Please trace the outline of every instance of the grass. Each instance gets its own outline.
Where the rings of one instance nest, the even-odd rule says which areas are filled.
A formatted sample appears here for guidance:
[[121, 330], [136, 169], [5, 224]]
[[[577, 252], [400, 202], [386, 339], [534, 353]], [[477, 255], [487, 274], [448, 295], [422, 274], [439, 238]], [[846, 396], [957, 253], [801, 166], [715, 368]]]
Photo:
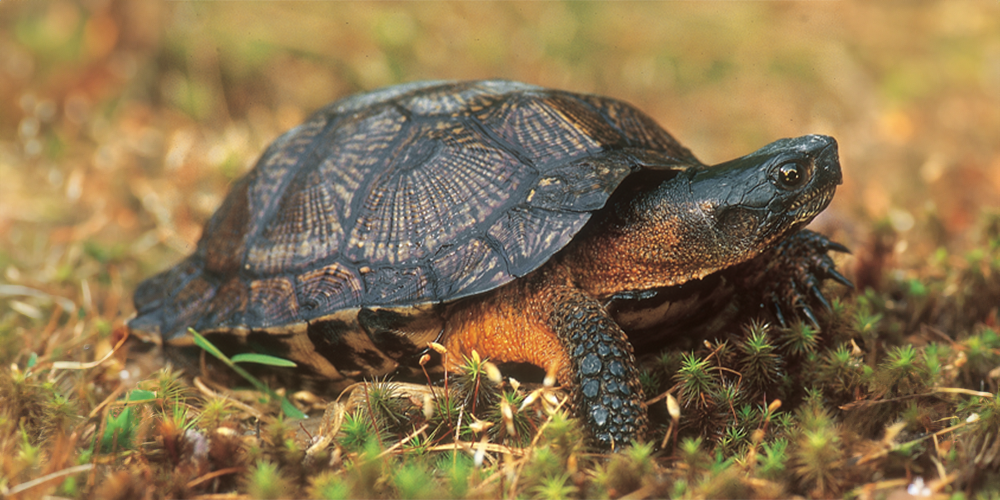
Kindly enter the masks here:
[[[73, 497], [192, 496], [234, 490], [258, 499], [308, 495], [326, 498], [534, 497], [539, 498], [646, 496], [854, 496], [900, 489], [907, 474], [920, 477], [932, 492], [998, 493], [1000, 408], [993, 371], [1000, 363], [1000, 336], [995, 325], [997, 296], [981, 292], [995, 289], [1000, 278], [1000, 240], [991, 236], [1000, 216], [984, 217], [985, 240], [938, 276], [922, 280], [923, 286], [889, 278], [886, 290], [852, 294], [841, 288], [831, 313], [821, 317], [821, 336], [797, 323], [783, 329], [755, 321], [726, 339], [682, 353], [680, 364], [650, 356], [643, 369], [676, 383], [670, 390], [679, 404], [678, 433], [668, 434], [669, 418], [656, 410], [647, 441], [610, 456], [595, 454], [583, 445], [583, 430], [560, 403], [561, 392], [498, 380], [489, 362], [474, 354], [452, 378], [449, 389], [382, 380], [356, 386], [345, 404], [335, 403], [321, 421], [288, 419], [266, 393], [251, 389], [219, 395], [168, 366], [126, 386], [117, 375], [127, 370], [126, 342], [109, 343], [120, 335], [95, 323], [83, 335], [93, 346], [108, 341], [109, 351], [99, 363], [55, 361], [28, 348], [24, 319], [0, 332], [12, 348], [2, 361], [11, 368], [0, 373], [0, 448], [3, 458], [1, 487], [7, 495], [47, 493]], [[54, 337], [79, 324], [53, 303], [39, 308], [58, 318], [48, 329]], [[949, 313], [955, 307], [984, 312], [979, 319]], [[913, 324], [929, 299], [938, 306]], [[327, 447], [310, 448], [325, 435]], [[43, 329], [54, 320], [33, 323]]]
[[[889, 497], [911, 490], [959, 499], [1000, 497], [1000, 386], [1000, 226], [995, 61], [997, 18], [988, 4], [929, 2], [917, 7], [841, 2], [829, 4], [734, 4], [725, 12], [694, 4], [413, 4], [386, 9], [339, 1], [303, 10], [274, 5], [230, 10], [225, 4], [24, 2], [0, 3], [0, 428], [0, 496], [87, 498], [235, 497], [400, 498]], [[186, 256], [230, 183], [245, 171], [268, 142], [325, 102], [360, 89], [423, 78], [502, 76], [551, 86], [614, 95], [643, 107], [707, 161], [723, 161], [775, 138], [811, 132], [831, 133], [841, 141], [846, 183], [816, 226], [855, 251], [837, 262], [859, 289], [826, 288], [832, 311], [819, 317], [820, 328], [794, 322], [784, 329], [755, 318], [700, 345], [649, 354], [642, 359], [642, 383], [651, 401], [650, 431], [643, 442], [608, 457], [580, 445], [583, 431], [564, 406], [560, 389], [496, 378], [488, 359], [472, 357], [444, 388], [374, 379], [340, 398], [277, 385], [216, 386], [196, 365], [175, 368], [124, 329], [136, 283]], [[234, 367], [263, 362], [276, 371], [275, 359], [231, 359]], [[333, 30], [329, 18], [346, 22]]]

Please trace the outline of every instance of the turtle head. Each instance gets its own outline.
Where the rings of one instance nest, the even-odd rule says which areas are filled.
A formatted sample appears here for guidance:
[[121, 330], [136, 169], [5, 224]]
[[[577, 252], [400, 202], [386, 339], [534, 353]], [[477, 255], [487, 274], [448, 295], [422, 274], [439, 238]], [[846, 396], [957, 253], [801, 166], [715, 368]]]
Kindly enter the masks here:
[[837, 186], [842, 180], [836, 141], [831, 136], [809, 135], [797, 138], [778, 140], [746, 156], [693, 172], [690, 182], [690, 201], [700, 207], [711, 222], [716, 233], [726, 241], [740, 240], [754, 246], [766, 247], [784, 235], [807, 224], [829, 204]]
[[659, 251], [652, 252], [667, 268], [686, 271], [675, 278], [674, 283], [702, 277], [715, 271], [752, 259], [784, 238], [807, 224], [829, 204], [842, 177], [835, 139], [826, 136], [811, 135], [797, 138], [778, 140], [751, 154], [713, 166], [694, 168], [648, 192], [645, 205], [652, 216], [645, 219], [646, 231], [661, 234]]
[[677, 285], [752, 259], [810, 221], [829, 204], [842, 178], [835, 139], [826, 136], [811, 135], [776, 141], [749, 155], [713, 166], [694, 165], [681, 169], [649, 169], [630, 175], [609, 200], [609, 209], [600, 214], [573, 249], [582, 269], [580, 281], [596, 296], [605, 296], [625, 290], [640, 290]]

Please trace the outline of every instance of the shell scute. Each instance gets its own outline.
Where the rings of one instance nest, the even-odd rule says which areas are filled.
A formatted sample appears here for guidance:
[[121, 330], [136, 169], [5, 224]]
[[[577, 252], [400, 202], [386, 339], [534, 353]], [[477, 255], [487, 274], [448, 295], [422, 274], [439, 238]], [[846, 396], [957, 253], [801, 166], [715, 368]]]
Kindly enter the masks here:
[[591, 216], [589, 212], [563, 212], [540, 209], [524, 206], [519, 206], [504, 212], [486, 232], [502, 247], [508, 265], [507, 274], [518, 277], [522, 276], [538, 267], [545, 259], [540, 262], [540, 255], [545, 255], [548, 248], [562, 248]]
[[221, 206], [206, 225], [203, 238], [199, 245], [198, 250], [203, 256], [206, 270], [222, 275], [228, 275], [237, 272], [243, 264], [242, 260], [250, 230], [251, 216], [249, 211], [250, 195], [248, 189], [252, 181], [253, 173], [235, 183]]
[[164, 311], [164, 315], [176, 324], [193, 324], [213, 297], [216, 291], [216, 287], [204, 278], [200, 269], [191, 269], [190, 273], [186, 273], [183, 285], [179, 286], [170, 307]]
[[477, 117], [485, 127], [493, 131], [502, 140], [516, 149], [525, 152], [524, 158], [537, 168], [557, 164], [582, 155], [600, 153], [603, 149], [603, 144], [580, 129], [574, 121], [562, 113], [560, 109], [546, 98], [540, 98], [530, 93], [512, 96], [492, 107], [484, 109]]
[[355, 196], [364, 194], [373, 172], [377, 172], [391, 165], [392, 158], [389, 154], [390, 149], [399, 141], [400, 133], [409, 123], [409, 119], [394, 107], [384, 107], [364, 119], [344, 120], [332, 132], [315, 152], [314, 156], [319, 163], [309, 181], [327, 184], [336, 198], [336, 206], [340, 207], [339, 217], [342, 225], [346, 227], [355, 216]]
[[461, 234], [471, 231], [483, 220], [502, 208], [525, 180], [526, 175], [518, 166], [517, 160], [498, 147], [494, 147], [475, 130], [458, 125], [446, 130], [439, 130], [428, 125], [414, 126], [393, 156], [398, 159], [374, 175], [359, 207], [356, 224], [351, 228], [345, 255], [352, 261], [382, 262], [392, 264], [424, 258]]
[[433, 280], [430, 272], [424, 267], [417, 266], [404, 268], [394, 267], [381, 267], [361, 274], [366, 290], [364, 301], [365, 305], [378, 305], [411, 304], [424, 302], [430, 299], [430, 292], [434, 289], [428, 284]]
[[601, 208], [611, 193], [612, 186], [616, 186], [634, 169], [626, 157], [610, 154], [597, 161], [587, 157], [555, 168], [547, 172], [539, 181], [527, 198], [527, 203], [532, 207], [551, 210], [570, 211], [593, 211]]
[[347, 97], [332, 103], [322, 110], [322, 114], [347, 115], [362, 112], [394, 100], [407, 94], [416, 94], [437, 87], [448, 86], [452, 83], [445, 81], [420, 81], [388, 87]]
[[468, 82], [464, 84], [441, 86], [434, 88], [428, 88], [402, 99], [400, 104], [416, 116], [431, 116], [452, 115], [461, 113], [466, 109], [480, 109], [488, 106], [502, 98], [503, 94], [511, 90], [509, 86], [482, 85], [481, 82]]
[[506, 282], [510, 281], [514, 278], [508, 273], [504, 258], [483, 238], [473, 238], [465, 242], [443, 246], [431, 261], [431, 265], [439, 278], [435, 295], [438, 298], [454, 298], [495, 288]]
[[304, 187], [290, 186], [289, 193], [283, 200], [273, 219], [248, 248], [246, 260], [253, 272], [271, 274], [294, 269], [301, 269], [337, 253], [342, 244], [342, 230], [338, 216], [339, 210], [338, 201], [326, 183], [307, 180], [302, 183]]
[[272, 145], [262, 158], [264, 164], [256, 168], [247, 189], [247, 195], [249, 202], [248, 211], [250, 218], [248, 227], [252, 235], [255, 230], [261, 230], [287, 191], [283, 188], [293, 179], [296, 172], [304, 166], [303, 158], [308, 157], [308, 153], [324, 141], [316, 140], [326, 129], [329, 121], [325, 119], [315, 118], [285, 134]]
[[590, 104], [606, 118], [609, 124], [616, 128], [627, 141], [629, 145], [642, 149], [653, 150], [669, 154], [680, 160], [690, 164], [699, 164], [698, 160], [684, 147], [649, 116], [628, 104], [617, 100], [595, 96], [584, 95], [578, 97]]
[[286, 276], [279, 276], [269, 278], [250, 281], [249, 292], [250, 301], [247, 309], [246, 320], [252, 324], [265, 326], [290, 324], [298, 320], [299, 308], [293, 283]]
[[136, 309], [139, 316], [129, 324], [134, 328], [167, 334], [178, 328], [184, 328], [195, 323], [216, 292], [216, 288], [204, 278], [203, 264], [195, 255], [184, 260], [176, 266], [149, 279], [140, 284], [135, 293]]
[[211, 327], [221, 325], [230, 325], [234, 326], [242, 324], [243, 316], [249, 301], [248, 286], [239, 276], [235, 276], [219, 287], [207, 308], [208, 313], [197, 325], [200, 330], [203, 326]]
[[344, 308], [353, 306], [361, 302], [364, 292], [364, 286], [359, 275], [349, 268], [338, 262], [330, 264], [317, 269], [305, 272], [297, 276], [297, 293], [304, 317], [310, 319], [318, 315]]
[[576, 97], [566, 93], [554, 92], [545, 99], [550, 107], [582, 134], [605, 148], [626, 145], [627, 140], [617, 129], [609, 125], [607, 119], [588, 103]]

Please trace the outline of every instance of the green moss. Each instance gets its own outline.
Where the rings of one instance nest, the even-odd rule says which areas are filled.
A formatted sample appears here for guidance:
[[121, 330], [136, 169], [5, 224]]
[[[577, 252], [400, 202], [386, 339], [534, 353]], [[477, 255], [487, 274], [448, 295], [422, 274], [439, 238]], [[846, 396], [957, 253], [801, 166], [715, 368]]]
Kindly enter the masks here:
[[398, 395], [398, 385], [387, 381], [375, 381], [364, 385], [361, 389], [364, 391], [364, 399], [358, 408], [361, 413], [374, 420], [373, 425], [378, 428], [391, 428], [405, 421], [406, 415], [406, 401]]
[[711, 366], [708, 360], [699, 358], [691, 352], [683, 355], [681, 366], [674, 378], [679, 384], [679, 396], [683, 404], [695, 403], [703, 397], [716, 391], [718, 387], [718, 379], [711, 371]]
[[822, 338], [820, 332], [807, 323], [800, 321], [792, 323], [788, 329], [782, 329], [779, 339], [782, 348], [790, 357], [803, 357], [812, 354], [816, 352]]
[[251, 468], [247, 475], [247, 492], [250, 497], [260, 499], [275, 499], [288, 498], [294, 496], [294, 490], [287, 480], [282, 474], [277, 465], [266, 461], [258, 461]]
[[822, 359], [819, 366], [818, 381], [824, 389], [839, 397], [850, 397], [861, 384], [863, 377], [863, 361], [852, 352], [852, 347], [847, 344], [842, 344], [835, 349], [828, 349]]
[[758, 391], [765, 391], [772, 388], [779, 379], [783, 364], [782, 359], [778, 354], [767, 333], [768, 328], [764, 325], [752, 324], [749, 328], [748, 335], [739, 345], [740, 356], [739, 367], [745, 381], [754, 389]]
[[553, 478], [562, 477], [566, 469], [566, 462], [557, 450], [550, 446], [542, 446], [534, 450], [531, 457], [525, 465], [520, 479], [529, 490]]
[[765, 479], [774, 480], [780, 479], [788, 468], [788, 463], [789, 457], [787, 451], [789, 443], [787, 439], [783, 438], [779, 438], [769, 443], [762, 443], [762, 452], [757, 455], [757, 471], [760, 476]]
[[381, 498], [387, 496], [390, 486], [387, 481], [387, 475], [390, 465], [388, 457], [380, 458], [383, 450], [376, 440], [372, 439], [365, 444], [361, 454], [347, 466], [346, 470], [352, 496], [358, 498]]
[[473, 356], [464, 358], [464, 362], [459, 368], [458, 372], [452, 379], [457, 394], [461, 399], [467, 410], [477, 415], [496, 404], [499, 398], [499, 388], [498, 381], [491, 380], [487, 373], [487, 360], [482, 359], [476, 352]]
[[658, 372], [648, 369], [642, 369], [639, 374], [641, 387], [646, 395], [655, 395], [661, 393], [661, 378]]
[[540, 500], [558, 500], [575, 497], [578, 493], [578, 487], [572, 483], [568, 473], [558, 474], [560, 475], [548, 476], [542, 479], [536, 484], [529, 488], [528, 491], [530, 498]]
[[376, 430], [372, 423], [371, 419], [359, 412], [354, 412], [344, 415], [344, 420], [341, 429], [341, 437], [337, 442], [347, 450], [353, 451], [362, 449], [367, 442], [374, 436]]
[[139, 422], [139, 413], [134, 407], [126, 406], [115, 414], [109, 414], [100, 443], [100, 450], [104, 453], [116, 453], [125, 450], [129, 450], [132, 446], [132, 441]]
[[75, 424], [80, 418], [77, 402], [59, 391], [54, 383], [48, 382], [39, 382], [31, 372], [16, 370], [0, 370], [0, 400], [5, 403], [0, 406], [0, 418], [9, 423], [19, 427], [33, 438], [33, 444], [47, 442]]
[[330, 471], [326, 471], [318, 474], [310, 480], [310, 485], [307, 491], [308, 497], [323, 500], [346, 500], [352, 498], [350, 488], [342, 475]]
[[534, 435], [534, 431], [539, 426], [532, 417], [530, 408], [520, 409], [525, 399], [525, 395], [521, 392], [510, 390], [505, 390], [501, 394], [499, 399], [487, 415], [488, 420], [494, 424], [489, 430], [491, 438], [495, 441], [514, 446], [523, 446], [529, 444]]
[[395, 497], [402, 499], [429, 499], [442, 498], [444, 493], [438, 481], [430, 480], [433, 476], [431, 470], [420, 460], [412, 460], [396, 468], [391, 481], [395, 487], [396, 493]]
[[804, 431], [796, 442], [793, 452], [794, 462], [793, 470], [801, 483], [809, 491], [814, 491], [821, 495], [825, 495], [835, 491], [840, 487], [840, 475], [838, 471], [838, 466], [843, 456], [843, 451], [839, 435], [833, 426], [825, 426]]

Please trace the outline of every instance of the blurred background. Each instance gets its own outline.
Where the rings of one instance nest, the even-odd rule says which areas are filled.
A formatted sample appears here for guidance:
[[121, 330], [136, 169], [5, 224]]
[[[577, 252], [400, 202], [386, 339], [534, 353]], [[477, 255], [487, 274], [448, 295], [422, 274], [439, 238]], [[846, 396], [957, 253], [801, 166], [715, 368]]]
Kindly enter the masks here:
[[173, 264], [193, 249], [204, 223], [224, 197], [228, 184], [250, 168], [267, 143], [322, 105], [352, 93], [412, 80], [502, 78], [623, 99], [646, 111], [708, 164], [744, 155], [777, 138], [814, 133], [830, 134], [839, 140], [846, 179], [831, 207], [813, 224], [863, 254], [875, 246], [912, 274], [940, 248], [961, 250], [977, 237], [985, 212], [1000, 209], [1000, 4], [996, 0], [773, 2], [286, 2], [32, 1], [4, 0], [0, 2], [0, 285], [23, 285], [42, 294], [6, 287], [0, 324], [46, 325], [45, 303], [55, 297], [71, 300], [89, 328], [106, 331], [132, 313], [131, 292], [138, 281]]

